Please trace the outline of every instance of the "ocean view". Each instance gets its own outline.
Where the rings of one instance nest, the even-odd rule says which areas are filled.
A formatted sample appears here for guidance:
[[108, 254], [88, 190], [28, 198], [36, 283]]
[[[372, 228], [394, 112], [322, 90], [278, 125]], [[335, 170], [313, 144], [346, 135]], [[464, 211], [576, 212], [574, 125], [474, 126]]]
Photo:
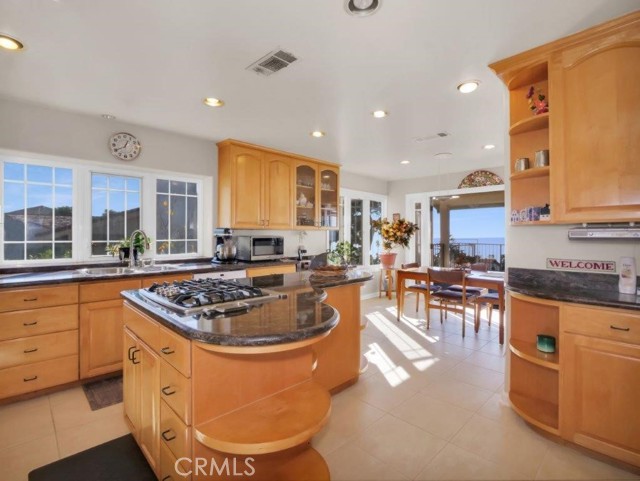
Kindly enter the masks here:
[[[468, 243], [489, 244], [504, 244], [505, 242], [503, 237], [482, 237], [480, 238], [454, 238], [453, 242], [458, 243]], [[434, 238], [433, 243], [440, 243], [440, 238]]]

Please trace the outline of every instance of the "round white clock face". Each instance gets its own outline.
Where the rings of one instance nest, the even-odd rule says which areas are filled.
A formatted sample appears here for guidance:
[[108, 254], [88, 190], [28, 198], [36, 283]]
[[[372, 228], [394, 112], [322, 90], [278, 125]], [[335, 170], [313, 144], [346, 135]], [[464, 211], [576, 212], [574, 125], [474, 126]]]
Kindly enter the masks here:
[[141, 149], [141, 145], [137, 138], [128, 133], [121, 132], [113, 135], [110, 139], [109, 144], [111, 152], [116, 158], [123, 160], [134, 160], [139, 154]]

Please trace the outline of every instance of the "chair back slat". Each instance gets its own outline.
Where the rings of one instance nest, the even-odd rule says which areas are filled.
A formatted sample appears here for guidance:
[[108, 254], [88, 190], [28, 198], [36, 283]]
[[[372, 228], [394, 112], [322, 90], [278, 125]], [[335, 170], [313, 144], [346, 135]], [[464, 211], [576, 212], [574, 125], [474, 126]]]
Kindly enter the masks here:
[[466, 272], [463, 270], [438, 270], [429, 268], [428, 270], [429, 282], [439, 283], [454, 284], [465, 285], [465, 280]]
[[402, 269], [416, 268], [420, 267], [419, 263], [415, 262], [411, 263], [400, 264]]

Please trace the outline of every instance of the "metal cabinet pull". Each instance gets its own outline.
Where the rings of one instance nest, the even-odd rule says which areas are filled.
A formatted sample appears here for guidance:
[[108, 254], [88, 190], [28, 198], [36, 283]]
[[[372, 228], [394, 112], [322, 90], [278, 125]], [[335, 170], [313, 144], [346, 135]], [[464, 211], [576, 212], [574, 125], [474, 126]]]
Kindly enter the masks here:
[[173, 481], [173, 479], [171, 475], [168, 475], [164, 477], [161, 481]]
[[34, 376], [30, 378], [23, 378], [24, 383], [25, 382], [28, 382], [36, 380], [38, 378], [37, 374], [36, 376]]
[[627, 332], [630, 331], [630, 328], [628, 327], [625, 328], [612, 325], [610, 325], [610, 328], [616, 330], [623, 331]]
[[166, 347], [161, 348], [161, 352], [166, 355], [172, 354], [176, 352], [173, 350], [168, 346]]
[[166, 386], [161, 389], [162, 393], [168, 396], [175, 394], [177, 392], [174, 388], [174, 390], [171, 390], [171, 386]]
[[170, 441], [176, 438], [175, 432], [172, 437], [168, 437], [167, 435], [168, 433], [172, 433], [172, 431], [173, 430], [169, 429], [161, 433], [164, 440], [166, 441]]
[[140, 362], [140, 360], [137, 360], [136, 357], [136, 353], [140, 352], [140, 349], [136, 349], [132, 352], [132, 356], [131, 360], [133, 364], [139, 364]]
[[32, 321], [34, 322], [24, 323], [23, 322], [23, 326], [25, 326], [25, 327], [37, 325], [38, 321]]
[[38, 350], [37, 346], [36, 348], [29, 349], [25, 349], [23, 352], [26, 354], [27, 353], [32, 353], [38, 351]]
[[132, 352], [136, 349], [136, 346], [131, 346], [128, 350], [128, 359], [131, 361], [133, 361], [133, 356]]
[[38, 297], [33, 297], [35, 298], [24, 298], [23, 300], [24, 302], [28, 302], [37, 301], [38, 299]]

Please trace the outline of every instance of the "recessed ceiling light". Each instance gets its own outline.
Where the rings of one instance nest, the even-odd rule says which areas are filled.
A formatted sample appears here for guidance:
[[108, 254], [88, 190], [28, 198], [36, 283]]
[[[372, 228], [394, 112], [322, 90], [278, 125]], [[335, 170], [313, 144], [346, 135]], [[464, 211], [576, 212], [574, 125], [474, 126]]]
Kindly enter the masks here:
[[211, 107], [221, 107], [225, 105], [224, 101], [216, 98], [211, 97], [203, 99], [204, 104]]
[[320, 138], [325, 136], [325, 132], [321, 131], [314, 131], [310, 133], [310, 135], [316, 138]]
[[457, 89], [462, 93], [470, 93], [475, 91], [478, 87], [480, 83], [478, 80], [470, 80], [462, 83], [457, 86]]
[[113, 115], [109, 114], [102, 114], [101, 117], [107, 120], [114, 120], [117, 118]]
[[439, 159], [448, 159], [452, 157], [453, 155], [452, 153], [448, 152], [440, 152], [442, 153], [437, 153], [433, 156]]
[[452, 199], [457, 199], [461, 197], [458, 195], [453, 195], [449, 198]]
[[404, 165], [410, 164], [410, 161], [408, 160], [403, 160], [399, 162]]
[[349, 14], [357, 16], [363, 16], [370, 15], [376, 12], [380, 6], [382, 0], [345, 0], [345, 8]]
[[487, 144], [483, 146], [483, 149], [488, 150], [496, 149], [494, 148], [497, 147], [493, 144]]
[[4, 34], [0, 34], [0, 47], [9, 50], [14, 50], [12, 51], [20, 50], [24, 48], [24, 46], [21, 42], [14, 38]]
[[377, 110], [372, 113], [373, 117], [378, 118], [383, 118], [387, 116], [388, 114], [386, 111], [382, 110]]

